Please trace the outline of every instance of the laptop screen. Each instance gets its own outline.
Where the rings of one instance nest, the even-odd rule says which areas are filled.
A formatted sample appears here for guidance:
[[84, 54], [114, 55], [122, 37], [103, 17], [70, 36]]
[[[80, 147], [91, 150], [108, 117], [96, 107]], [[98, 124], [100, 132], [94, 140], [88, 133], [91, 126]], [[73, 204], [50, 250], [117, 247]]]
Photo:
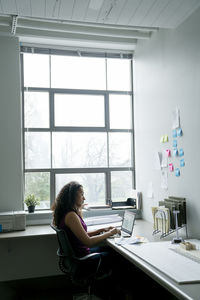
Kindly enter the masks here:
[[134, 225], [136, 213], [128, 211], [125, 211], [124, 214], [122, 224], [121, 230], [131, 235], [132, 235], [132, 233]]

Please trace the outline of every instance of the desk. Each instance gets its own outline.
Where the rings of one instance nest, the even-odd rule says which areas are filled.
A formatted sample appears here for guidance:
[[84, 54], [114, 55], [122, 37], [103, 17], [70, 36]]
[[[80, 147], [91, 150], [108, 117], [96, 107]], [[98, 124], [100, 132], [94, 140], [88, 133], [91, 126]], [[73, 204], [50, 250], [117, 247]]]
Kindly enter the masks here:
[[[200, 284], [182, 284], [180, 285], [161, 272], [156, 269], [152, 266], [135, 255], [122, 247], [115, 244], [113, 240], [107, 240], [107, 244], [124, 257], [143, 271], [156, 281], [161, 285], [167, 289], [179, 299], [196, 300], [200, 300]], [[5, 233], [0, 233], [0, 241], [7, 241], [15, 239], [19, 240], [20, 245], [24, 239], [30, 238], [32, 241], [37, 238], [41, 240], [44, 235], [47, 238], [55, 241], [55, 248], [57, 247], [57, 243], [55, 237], [55, 231], [48, 225], [38, 225], [34, 226], [27, 226], [26, 230], [17, 232]], [[135, 221], [134, 234], [144, 236], [151, 242], [156, 241], [161, 241], [159, 235], [152, 236], [152, 223], [139, 219]], [[55, 251], [53, 247], [52, 252], [52, 256], [48, 262], [47, 260], [47, 265], [52, 264], [55, 259]], [[103, 224], [104, 225], [92, 226], [88, 226], [88, 231], [89, 231], [97, 227], [103, 228], [109, 225]], [[163, 240], [172, 240], [172, 234]], [[38, 276], [38, 266], [34, 273]], [[183, 228], [183, 237], [185, 237], [185, 232]], [[41, 276], [43, 276], [42, 269], [41, 271]], [[43, 258], [40, 257], [42, 261]], [[45, 252], [45, 256], [47, 255]], [[46, 270], [50, 273], [50, 271]]]
[[[200, 283], [190, 284], [182, 284], [180, 285], [160, 271], [155, 268], [137, 256], [132, 253], [121, 246], [116, 245], [113, 239], [108, 239], [107, 244], [140, 269], [161, 285], [167, 289], [179, 299], [190, 300], [200, 300]], [[157, 241], [161, 241], [159, 236], [152, 236], [152, 224], [143, 220], [136, 220], [134, 231], [134, 235], [140, 235], [146, 237], [150, 242]], [[172, 236], [168, 236], [165, 240], [172, 240]]]

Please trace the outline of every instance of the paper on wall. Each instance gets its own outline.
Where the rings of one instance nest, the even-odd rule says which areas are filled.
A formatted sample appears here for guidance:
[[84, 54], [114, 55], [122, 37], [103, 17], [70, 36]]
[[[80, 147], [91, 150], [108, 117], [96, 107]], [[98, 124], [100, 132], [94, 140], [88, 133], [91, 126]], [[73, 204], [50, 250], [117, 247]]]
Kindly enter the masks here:
[[161, 160], [162, 154], [161, 153], [156, 151], [154, 154], [154, 160], [153, 158], [154, 165], [154, 169], [157, 170], [161, 170]]
[[166, 170], [162, 170], [161, 175], [161, 188], [167, 190], [168, 188], [168, 172]]
[[180, 112], [178, 108], [176, 108], [172, 113], [173, 120], [172, 121], [172, 129], [175, 129], [180, 127]]
[[168, 166], [168, 159], [167, 155], [166, 150], [164, 150], [162, 151], [161, 164], [162, 169], [163, 168], [167, 168]]
[[151, 181], [150, 181], [148, 185], [147, 193], [147, 197], [149, 198], [153, 198], [153, 185]]

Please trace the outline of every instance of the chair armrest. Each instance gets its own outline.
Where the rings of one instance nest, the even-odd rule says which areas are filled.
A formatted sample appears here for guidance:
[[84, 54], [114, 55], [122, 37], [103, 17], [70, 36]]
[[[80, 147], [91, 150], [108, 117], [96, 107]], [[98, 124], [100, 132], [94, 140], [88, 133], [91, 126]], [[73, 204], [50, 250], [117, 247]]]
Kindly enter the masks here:
[[[73, 256], [71, 257], [79, 261], [84, 261], [88, 259], [97, 255], [99, 255], [99, 253], [92, 253], [90, 254], [89, 254], [83, 257], [79, 257]], [[57, 250], [57, 255], [60, 257], [68, 257], [66, 255], [61, 253], [60, 249]]]
[[88, 259], [94, 256], [99, 255], [99, 253], [92, 253], [90, 254], [89, 254], [83, 257], [73, 257], [76, 258], [78, 260], [83, 261]]

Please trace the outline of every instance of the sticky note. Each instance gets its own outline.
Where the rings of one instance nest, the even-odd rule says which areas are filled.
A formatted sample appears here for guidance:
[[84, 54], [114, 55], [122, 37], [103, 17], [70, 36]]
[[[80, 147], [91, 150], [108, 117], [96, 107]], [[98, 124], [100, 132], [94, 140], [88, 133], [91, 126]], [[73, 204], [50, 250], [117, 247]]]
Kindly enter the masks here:
[[164, 143], [164, 136], [165, 135], [161, 136], [160, 141], [160, 143]]
[[173, 140], [173, 147], [177, 147], [177, 140]]
[[167, 149], [166, 152], [167, 157], [170, 157], [171, 155], [171, 150], [169, 149]]
[[174, 167], [172, 163], [171, 164], [170, 162], [169, 167], [170, 172], [173, 172], [174, 171]]
[[175, 173], [176, 177], [179, 177], [180, 175], [180, 169], [178, 168], [176, 168]]
[[164, 135], [164, 142], [168, 142], [168, 135]]
[[179, 136], [179, 137], [183, 135], [182, 129], [180, 128], [178, 128], [177, 131], [177, 136]]
[[172, 137], [175, 138], [177, 137], [177, 132], [175, 128], [172, 132]]
[[182, 148], [180, 148], [179, 151], [179, 156], [184, 156], [184, 152]]
[[173, 156], [178, 156], [178, 151], [175, 147], [175, 149], [173, 149]]
[[184, 167], [185, 166], [185, 162], [184, 159], [181, 159], [180, 162], [180, 167]]

